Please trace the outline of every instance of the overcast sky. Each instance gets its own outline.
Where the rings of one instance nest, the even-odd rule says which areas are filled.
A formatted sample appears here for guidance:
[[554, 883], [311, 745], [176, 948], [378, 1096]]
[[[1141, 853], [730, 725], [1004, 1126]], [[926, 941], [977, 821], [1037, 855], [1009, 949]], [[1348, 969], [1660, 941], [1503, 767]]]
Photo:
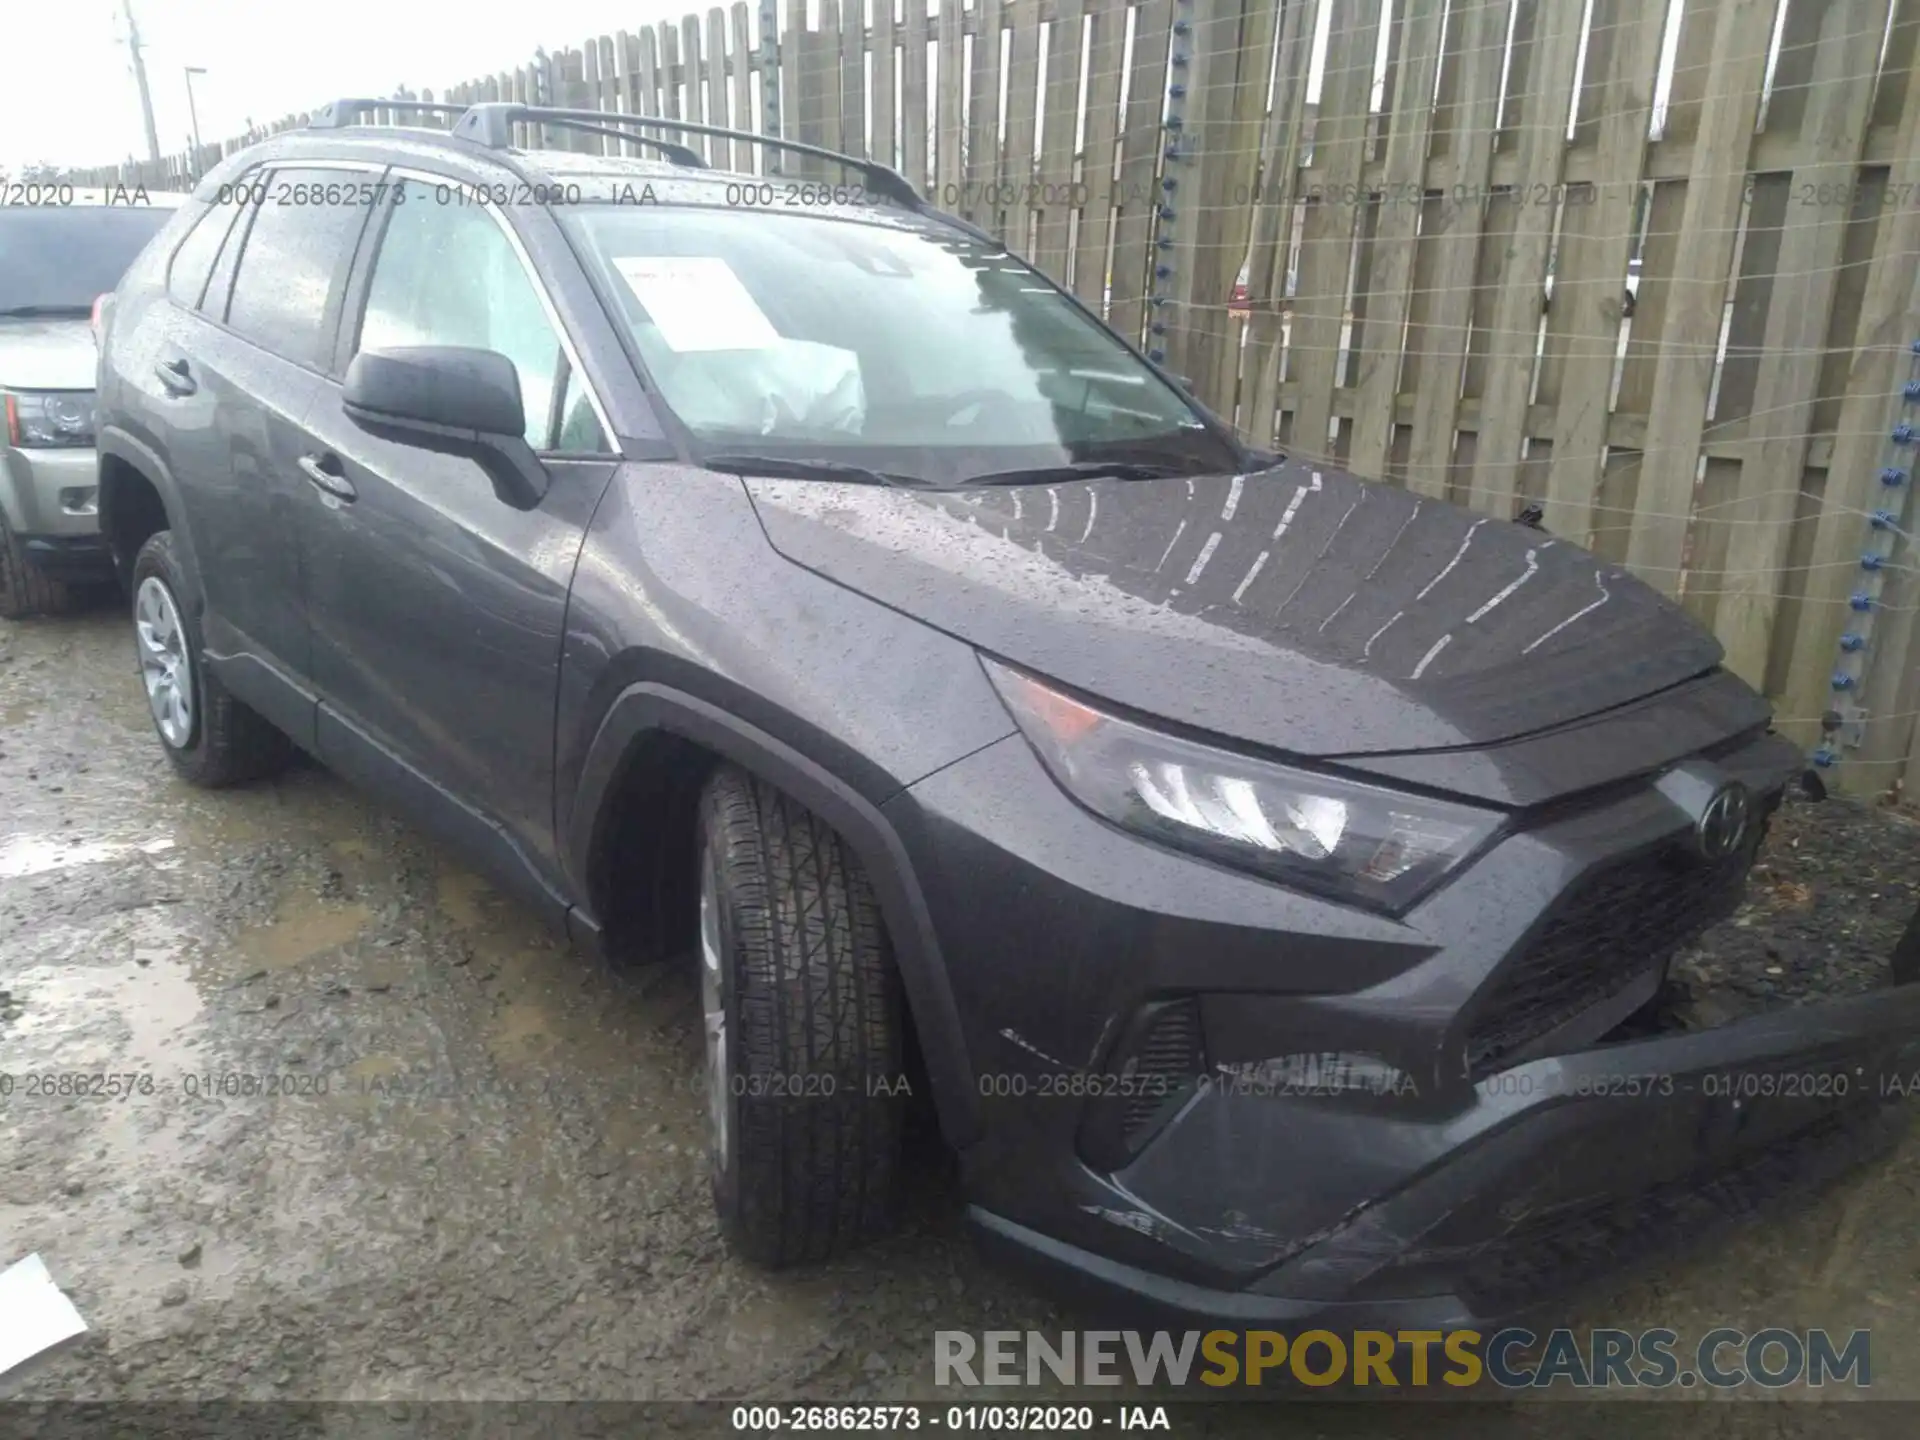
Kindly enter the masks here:
[[[384, 94], [401, 84], [434, 90], [527, 62], [540, 44], [551, 50], [577, 46], [586, 38], [678, 17], [696, 7], [683, 0], [537, 0], [460, 5], [421, 0], [132, 0], [142, 40], [162, 152], [184, 151], [190, 130], [184, 66], [199, 65], [208, 72], [193, 79], [201, 136], [209, 143], [244, 131], [249, 117], [262, 124], [344, 94]], [[6, 48], [11, 61], [0, 85], [0, 167], [15, 168], [35, 162], [82, 166], [146, 156], [146, 146], [119, 0], [9, 0]]]

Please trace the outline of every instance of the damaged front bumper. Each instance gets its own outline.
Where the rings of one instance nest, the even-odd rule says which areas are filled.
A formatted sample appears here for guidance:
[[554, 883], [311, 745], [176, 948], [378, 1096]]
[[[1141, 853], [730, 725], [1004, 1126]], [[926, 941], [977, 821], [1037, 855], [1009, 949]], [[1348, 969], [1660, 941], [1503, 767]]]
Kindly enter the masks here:
[[[1067, 1245], [976, 1207], [971, 1217], [988, 1242], [1055, 1270], [1066, 1287], [1150, 1312], [1163, 1323], [1366, 1328], [1484, 1328], [1534, 1315], [1588, 1281], [1814, 1190], [1892, 1143], [1905, 1119], [1897, 1101], [1920, 1085], [1920, 986], [1911, 986], [1769, 1014], [1695, 1034], [1662, 1037], [1534, 1061], [1478, 1082], [1471, 1105], [1440, 1122], [1395, 1113], [1389, 1096], [1357, 1115], [1350, 1103], [1221, 1085], [1195, 1097], [1177, 1127], [1115, 1183], [1107, 1219], [1170, 1250], [1254, 1276], [1241, 1288], [1218, 1288]], [[1200, 1198], [1285, 1193], [1308, 1182], [1303, 1166], [1404, 1162], [1417, 1151], [1428, 1157], [1402, 1185], [1358, 1204], [1322, 1232], [1292, 1235]]]
[[[917, 786], [891, 808], [927, 884], [973, 1056], [987, 1123], [961, 1157], [982, 1239], [1116, 1310], [1190, 1324], [1446, 1329], [1542, 1315], [1591, 1280], [1813, 1186], [1880, 1149], [1901, 1120], [1900, 1098], [1920, 1086], [1920, 985], [1898, 985], [1704, 1028], [1681, 1028], [1660, 1003], [1674, 947], [1739, 904], [1746, 864], [1691, 858], [1697, 780], [1741, 779], [1768, 812], [1801, 762], [1777, 736], [1748, 736], [1536, 820], [1399, 921], [1367, 916], [1147, 848], [1089, 819], [1043, 780], [1024, 746], [1003, 741]], [[1171, 1099], [1130, 1089], [1142, 1078], [1175, 1077]]]

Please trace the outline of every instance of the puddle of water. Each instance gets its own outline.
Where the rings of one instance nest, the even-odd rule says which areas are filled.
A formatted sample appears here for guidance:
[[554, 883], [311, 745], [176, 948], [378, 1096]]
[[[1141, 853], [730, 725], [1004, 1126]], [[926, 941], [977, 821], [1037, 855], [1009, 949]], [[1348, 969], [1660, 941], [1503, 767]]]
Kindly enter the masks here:
[[22, 835], [0, 842], [0, 878], [22, 878], [51, 871], [99, 863], [134, 853], [157, 855], [173, 849], [176, 841], [164, 836], [138, 842], [105, 840], [78, 842], [67, 842], [34, 835]]
[[240, 931], [233, 943], [243, 965], [275, 971], [290, 968], [326, 951], [352, 942], [373, 917], [369, 907], [358, 903], [324, 902], [310, 895], [283, 896], [271, 921]]

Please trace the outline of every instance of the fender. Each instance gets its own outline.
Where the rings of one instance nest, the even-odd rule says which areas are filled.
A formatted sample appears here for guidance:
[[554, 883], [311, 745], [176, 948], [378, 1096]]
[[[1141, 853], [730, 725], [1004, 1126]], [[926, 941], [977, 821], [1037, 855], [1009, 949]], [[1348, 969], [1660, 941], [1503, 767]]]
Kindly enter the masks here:
[[[782, 741], [702, 699], [658, 683], [641, 682], [622, 689], [609, 706], [585, 756], [566, 842], [573, 873], [583, 875], [600, 834], [602, 804], [615, 785], [635, 739], [650, 731], [663, 731], [699, 744], [771, 782], [829, 822], [854, 849], [869, 876], [885, 920], [920, 1043], [943, 1133], [957, 1149], [973, 1143], [982, 1134], [978, 1098], [957, 1009], [929, 909], [914, 877], [907, 850], [879, 809], [844, 781]], [[569, 921], [585, 931], [598, 928], [577, 906]]]
[[[157, 492], [189, 575], [197, 588], [200, 572], [191, 534], [180, 522], [186, 512], [180, 500], [178, 485], [161, 456], [143, 441], [123, 428], [107, 425], [96, 436], [96, 450], [101, 457], [112, 456], [128, 463], [148, 480]], [[110, 503], [103, 489], [99, 520], [102, 533], [111, 537]]]

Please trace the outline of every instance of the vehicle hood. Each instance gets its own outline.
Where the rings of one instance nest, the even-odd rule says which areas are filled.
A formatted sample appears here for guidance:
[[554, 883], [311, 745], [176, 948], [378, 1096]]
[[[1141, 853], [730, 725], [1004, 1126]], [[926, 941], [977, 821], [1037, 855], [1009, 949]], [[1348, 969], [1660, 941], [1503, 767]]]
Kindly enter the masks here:
[[1299, 755], [1336, 756], [1490, 744], [1589, 717], [1712, 670], [1723, 654], [1713, 637], [1649, 587], [1566, 540], [1334, 470], [1291, 461], [1262, 474], [1148, 481], [1095, 480], [1056, 485], [919, 491], [811, 480], [745, 480], [772, 544], [786, 558], [1043, 676], [1151, 716]]
[[96, 384], [97, 352], [87, 318], [49, 318], [45, 319], [0, 319], [0, 387], [27, 390], [93, 390]]

